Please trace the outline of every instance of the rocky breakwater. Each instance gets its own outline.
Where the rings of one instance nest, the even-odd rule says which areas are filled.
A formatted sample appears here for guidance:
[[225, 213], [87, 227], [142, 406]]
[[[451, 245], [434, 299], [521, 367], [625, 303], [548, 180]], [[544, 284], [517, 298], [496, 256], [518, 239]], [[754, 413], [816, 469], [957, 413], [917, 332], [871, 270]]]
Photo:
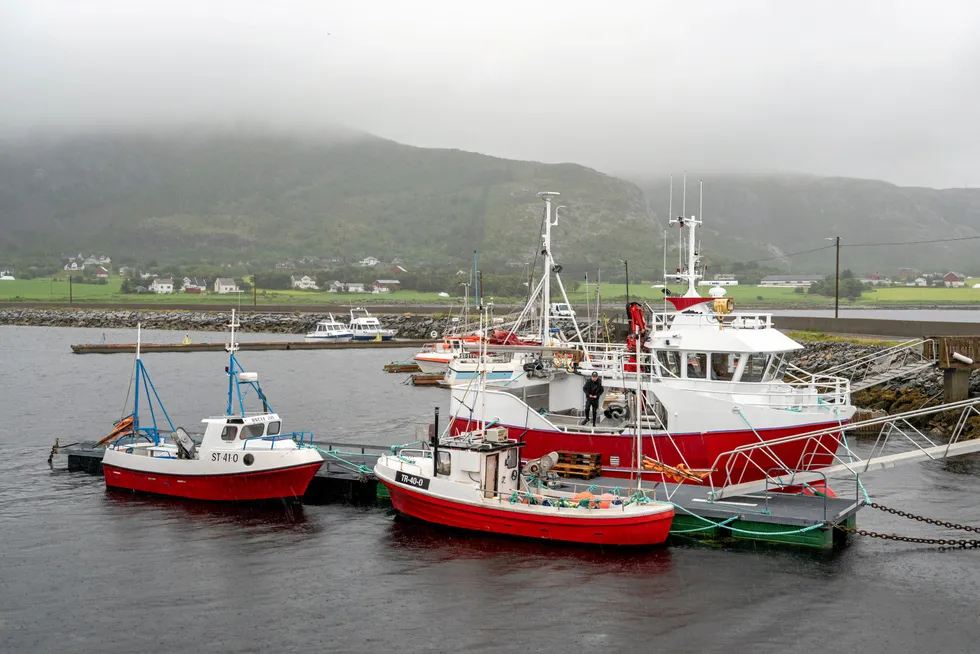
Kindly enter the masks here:
[[[139, 322], [144, 328], [187, 331], [223, 331], [229, 318], [229, 312], [214, 312], [147, 310], [45, 309], [1, 309], [0, 314], [0, 325], [16, 325], [58, 327], [118, 328], [133, 329]], [[248, 332], [304, 335], [313, 330], [318, 321], [327, 319], [327, 314], [307, 313], [278, 313], [244, 312], [240, 314], [241, 330]], [[395, 315], [378, 315], [379, 320], [387, 328], [397, 329], [397, 338], [421, 339], [429, 338], [434, 331], [440, 335], [449, 323], [443, 316], [399, 314]]]
[[[852, 394], [852, 402], [863, 409], [894, 414], [940, 405], [943, 401], [943, 371], [935, 367], [931, 367], [910, 377], [895, 379]], [[891, 345], [886, 343], [879, 344], [863, 342], [822, 341], [804, 343], [806, 349], [793, 360], [795, 364], [811, 372], [818, 373], [853, 361], [859, 358], [882, 350]], [[959, 415], [958, 411], [931, 415], [912, 423], [916, 426], [940, 435], [950, 433]], [[967, 437], [980, 437], [980, 415], [968, 419], [966, 430]], [[974, 373], [970, 383], [970, 397], [980, 396], [980, 374]]]

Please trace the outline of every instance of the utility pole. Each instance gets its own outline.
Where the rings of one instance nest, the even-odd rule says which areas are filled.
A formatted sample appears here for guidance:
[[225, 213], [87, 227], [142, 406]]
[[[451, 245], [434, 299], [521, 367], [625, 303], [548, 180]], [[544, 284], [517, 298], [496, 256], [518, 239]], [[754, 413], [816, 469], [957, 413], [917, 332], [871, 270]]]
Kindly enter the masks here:
[[835, 285], [835, 320], [839, 318], [839, 293], [840, 271], [840, 236], [836, 237], [836, 262]]
[[628, 260], [622, 260], [625, 266], [626, 282], [626, 301], [628, 306], [630, 301], [629, 284]]

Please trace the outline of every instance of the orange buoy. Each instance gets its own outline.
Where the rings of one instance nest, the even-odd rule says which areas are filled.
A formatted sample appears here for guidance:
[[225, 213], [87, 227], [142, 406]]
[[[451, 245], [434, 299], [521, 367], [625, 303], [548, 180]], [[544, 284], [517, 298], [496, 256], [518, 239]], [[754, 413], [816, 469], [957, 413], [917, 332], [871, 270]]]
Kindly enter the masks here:
[[602, 493], [599, 498], [599, 508], [604, 509], [608, 509], [613, 501], [615, 496], [610, 493]]

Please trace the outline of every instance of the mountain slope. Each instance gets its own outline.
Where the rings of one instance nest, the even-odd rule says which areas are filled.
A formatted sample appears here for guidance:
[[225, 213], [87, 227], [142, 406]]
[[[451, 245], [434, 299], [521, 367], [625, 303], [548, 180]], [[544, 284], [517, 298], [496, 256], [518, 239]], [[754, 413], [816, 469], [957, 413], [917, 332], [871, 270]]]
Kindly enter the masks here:
[[538, 244], [542, 205], [535, 192], [546, 190], [562, 192], [556, 251], [573, 262], [613, 262], [630, 255], [638, 258], [659, 234], [636, 185], [572, 164], [551, 165], [507, 160], [461, 151], [416, 148], [361, 134], [328, 139], [268, 134], [161, 135], [99, 135], [42, 143], [23, 143], [0, 151], [0, 249], [26, 251], [52, 250], [150, 253], [206, 260], [313, 255], [350, 258], [399, 256], [436, 263], [468, 260], [474, 248], [501, 263], [530, 260]]
[[[826, 238], [842, 237], [841, 264], [860, 274], [877, 270], [894, 274], [900, 267], [916, 267], [923, 270], [963, 269], [964, 273], [980, 272], [980, 257], [975, 256], [980, 239], [944, 243], [872, 247], [848, 247], [853, 244], [907, 242], [980, 236], [980, 189], [933, 189], [896, 186], [882, 181], [783, 175], [713, 175], [704, 177], [705, 253], [721, 267], [730, 262], [767, 258], [832, 245]], [[833, 270], [834, 250], [764, 262], [768, 266], [783, 266], [796, 272]], [[661, 218], [667, 214], [669, 187], [667, 179], [640, 181], [652, 211]], [[688, 213], [697, 213], [697, 186], [689, 177]], [[674, 213], [680, 214], [680, 185], [674, 181]]]

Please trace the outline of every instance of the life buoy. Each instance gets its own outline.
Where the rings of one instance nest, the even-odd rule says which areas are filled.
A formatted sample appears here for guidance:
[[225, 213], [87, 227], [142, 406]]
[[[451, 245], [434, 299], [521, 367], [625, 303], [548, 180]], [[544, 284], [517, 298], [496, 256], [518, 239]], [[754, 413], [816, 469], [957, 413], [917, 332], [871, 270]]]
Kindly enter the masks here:
[[438, 331], [434, 330], [430, 332], [430, 337], [434, 339], [437, 338], [438, 338], [439, 334]]

